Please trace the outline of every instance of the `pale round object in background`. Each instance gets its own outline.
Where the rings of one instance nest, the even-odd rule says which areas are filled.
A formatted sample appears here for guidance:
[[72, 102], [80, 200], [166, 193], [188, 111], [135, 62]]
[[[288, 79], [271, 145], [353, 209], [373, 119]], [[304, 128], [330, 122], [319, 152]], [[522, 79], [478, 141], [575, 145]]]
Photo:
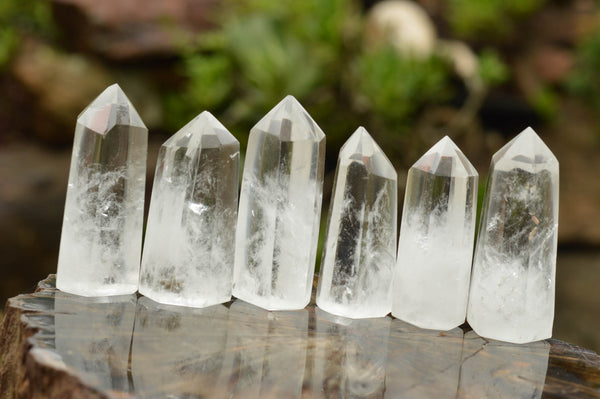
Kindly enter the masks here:
[[387, 0], [376, 4], [368, 13], [366, 34], [367, 44], [374, 45], [387, 42], [396, 48], [402, 55], [419, 59], [429, 58], [434, 51], [437, 39], [436, 29], [431, 19], [424, 9], [416, 3], [404, 0]]

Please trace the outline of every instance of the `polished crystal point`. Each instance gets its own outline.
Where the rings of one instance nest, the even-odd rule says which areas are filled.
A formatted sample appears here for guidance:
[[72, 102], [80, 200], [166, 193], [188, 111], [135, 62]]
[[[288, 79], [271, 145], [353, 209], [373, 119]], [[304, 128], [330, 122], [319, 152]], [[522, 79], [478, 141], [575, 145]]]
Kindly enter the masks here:
[[147, 149], [147, 130], [136, 111], [119, 86], [115, 84], [109, 87], [86, 108], [77, 119], [64, 215], [57, 274], [57, 288], [66, 292], [87, 296], [130, 294], [137, 291], [140, 265]]
[[409, 170], [405, 196], [398, 249], [398, 255], [392, 293], [392, 315], [422, 328], [449, 330], [461, 325], [465, 320], [468, 296], [474, 237], [477, 198], [478, 174], [466, 157], [447, 135], [421, 157]]
[[396, 251], [397, 201], [397, 174], [387, 157], [364, 128], [360, 127], [348, 140], [340, 150], [328, 220], [327, 233], [324, 246], [316, 301], [318, 306], [329, 313], [352, 318], [383, 317], [391, 311], [390, 291]]
[[162, 145], [159, 154], [149, 212], [140, 277], [140, 293], [158, 302], [182, 306], [203, 307], [230, 300], [233, 276], [235, 229], [236, 220], [239, 161], [239, 143], [217, 119], [205, 111], [192, 120]]
[[242, 182], [236, 237], [234, 285], [233, 295], [268, 310], [301, 309], [309, 303], [314, 271], [321, 207], [324, 164], [325, 135], [294, 97], [287, 96], [259, 122], [252, 129], [249, 137]]
[[483, 337], [516, 343], [523, 343], [545, 339], [551, 337], [554, 312], [555, 272], [557, 247], [559, 184], [559, 165], [557, 160], [533, 129], [527, 128], [493, 156], [484, 200], [478, 238], [474, 260], [468, 314], [467, 319], [473, 330]]

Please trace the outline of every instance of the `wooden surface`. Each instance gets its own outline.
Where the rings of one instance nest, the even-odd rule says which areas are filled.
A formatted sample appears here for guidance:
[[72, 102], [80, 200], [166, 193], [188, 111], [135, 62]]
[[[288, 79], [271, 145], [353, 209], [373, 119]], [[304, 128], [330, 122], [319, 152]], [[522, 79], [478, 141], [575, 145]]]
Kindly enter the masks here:
[[0, 390], [3, 398], [298, 398], [318, 397], [339, 398], [481, 398], [600, 397], [600, 355], [555, 339], [526, 345], [515, 345], [482, 339], [471, 331], [458, 328], [444, 333], [422, 330], [390, 317], [355, 321], [334, 317], [311, 305], [300, 311], [268, 312], [240, 301], [203, 309], [182, 308], [158, 304], [144, 297], [130, 296], [96, 299], [79, 297], [56, 291], [52, 276], [40, 283], [37, 292], [12, 298], [7, 303], [0, 339]]

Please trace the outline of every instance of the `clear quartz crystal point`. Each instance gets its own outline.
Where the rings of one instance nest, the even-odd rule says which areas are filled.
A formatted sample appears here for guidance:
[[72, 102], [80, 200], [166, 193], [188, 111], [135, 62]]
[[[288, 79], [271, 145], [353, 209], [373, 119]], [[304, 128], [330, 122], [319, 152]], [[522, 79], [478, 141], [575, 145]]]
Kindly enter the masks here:
[[464, 323], [467, 306], [474, 237], [477, 198], [478, 174], [466, 157], [447, 135], [421, 157], [409, 170], [398, 247], [398, 256], [392, 293], [392, 315], [421, 328], [443, 330], [450, 330]]
[[484, 200], [477, 244], [475, 254], [467, 319], [473, 330], [483, 337], [515, 343], [526, 343], [551, 337], [554, 312], [555, 274], [557, 246], [559, 184], [559, 165], [555, 156], [531, 128], [527, 128], [493, 156]]
[[257, 306], [270, 310], [301, 309], [308, 304], [312, 288], [321, 209], [325, 146], [325, 135], [294, 97], [287, 96], [250, 130], [242, 183], [236, 237], [234, 282], [233, 295]]
[[233, 276], [235, 229], [237, 212], [239, 161], [239, 143], [215, 117], [205, 111], [192, 120], [162, 145], [159, 154], [149, 212], [140, 277], [140, 293], [158, 302], [180, 306], [202, 307], [230, 301]]
[[328, 220], [327, 233], [323, 252], [317, 296], [317, 305], [325, 311], [341, 316], [353, 318], [382, 317], [391, 311], [390, 291], [396, 251], [397, 201], [397, 174], [393, 166], [383, 152], [364, 128], [360, 127], [348, 140], [340, 150]]
[[130, 294], [137, 291], [140, 266], [148, 131], [138, 114], [119, 86], [114, 84], [101, 93], [77, 118], [62, 231], [57, 274], [57, 288], [66, 292], [87, 296]]

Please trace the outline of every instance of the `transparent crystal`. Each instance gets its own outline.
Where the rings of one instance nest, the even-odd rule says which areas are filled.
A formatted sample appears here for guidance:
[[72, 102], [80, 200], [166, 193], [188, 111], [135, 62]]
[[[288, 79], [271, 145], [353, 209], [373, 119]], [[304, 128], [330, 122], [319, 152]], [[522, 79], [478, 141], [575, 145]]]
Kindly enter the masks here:
[[492, 159], [483, 207], [474, 261], [468, 313], [467, 319], [472, 328], [480, 335], [489, 338], [516, 343], [526, 343], [551, 337], [554, 312], [555, 273], [557, 244], [559, 185], [559, 165], [557, 160], [533, 129], [527, 128], [496, 153]]
[[57, 288], [66, 292], [87, 296], [97, 296], [127, 294], [137, 292], [140, 264], [147, 149], [147, 130], [135, 109], [117, 84], [109, 87], [99, 96], [79, 115], [76, 126], [63, 223], [57, 274]]
[[405, 196], [398, 249], [398, 255], [392, 297], [392, 315], [422, 328], [445, 330], [453, 329], [464, 322], [466, 313], [473, 248], [477, 198], [478, 174], [471, 164], [447, 135], [421, 157], [409, 170]]
[[302, 308], [308, 304], [311, 292], [320, 220], [324, 163], [325, 135], [294, 97], [288, 96], [259, 121], [250, 132], [245, 162], [241, 192], [236, 236], [235, 267], [233, 295], [246, 301], [269, 310], [296, 309]]
[[140, 293], [158, 302], [176, 305], [202, 307], [230, 301], [233, 276], [235, 229], [237, 212], [239, 160], [239, 143], [217, 119], [205, 111], [192, 120], [162, 145], [159, 153], [148, 219], [140, 277]]
[[383, 317], [391, 311], [390, 290], [395, 262], [397, 214], [397, 174], [392, 165], [383, 152], [364, 128], [360, 127], [348, 140], [340, 150], [328, 220], [327, 233], [323, 252], [317, 296], [317, 305], [325, 311], [338, 315], [352, 318]]

